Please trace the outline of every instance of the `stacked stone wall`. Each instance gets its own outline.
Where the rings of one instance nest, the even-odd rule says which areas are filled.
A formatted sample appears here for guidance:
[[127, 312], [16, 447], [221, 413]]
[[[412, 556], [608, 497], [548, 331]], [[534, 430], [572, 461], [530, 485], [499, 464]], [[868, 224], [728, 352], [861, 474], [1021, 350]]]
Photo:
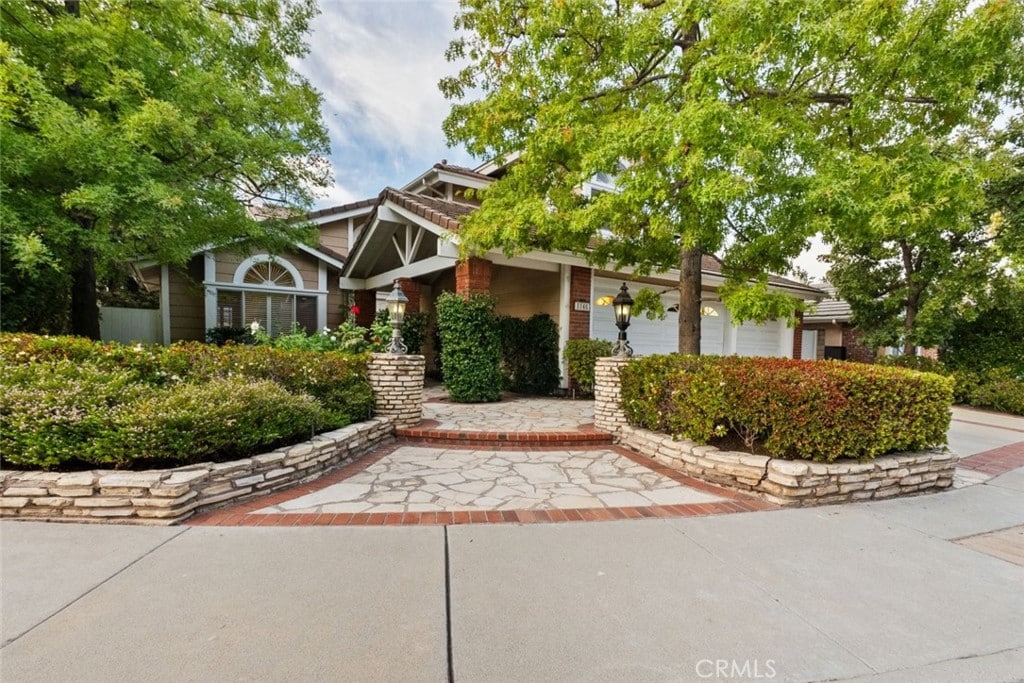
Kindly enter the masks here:
[[392, 417], [396, 427], [408, 427], [418, 424], [422, 419], [422, 402], [425, 365], [425, 357], [421, 355], [407, 355], [373, 354], [368, 367], [368, 378], [374, 394], [374, 404], [375, 414]]
[[261, 496], [276, 490], [314, 480], [327, 470], [354, 460], [393, 438], [394, 426], [391, 417], [379, 417], [318, 435], [309, 441], [252, 457], [221, 463], [205, 463], [170, 469], [133, 472], [104, 470], [65, 473], [30, 471], [0, 471], [0, 517], [42, 521], [111, 522], [166, 525], [178, 523], [204, 510]]

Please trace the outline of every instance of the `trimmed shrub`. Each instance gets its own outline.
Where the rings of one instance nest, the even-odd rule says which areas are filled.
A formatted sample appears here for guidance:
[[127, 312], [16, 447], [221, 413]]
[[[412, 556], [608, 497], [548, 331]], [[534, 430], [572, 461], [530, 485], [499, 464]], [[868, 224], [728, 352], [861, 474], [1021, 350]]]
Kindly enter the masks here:
[[611, 356], [613, 347], [612, 342], [606, 340], [579, 339], [568, 341], [564, 350], [564, 354], [567, 362], [569, 375], [584, 394], [592, 394], [595, 381], [595, 366], [598, 358]]
[[501, 369], [505, 387], [513, 392], [530, 395], [550, 395], [558, 386], [560, 376], [558, 360], [558, 327], [548, 314], [537, 314], [526, 320], [508, 316], [498, 318], [501, 343]]
[[759, 444], [773, 456], [830, 462], [839, 458], [869, 459], [887, 453], [920, 449], [945, 444], [953, 382], [936, 374], [861, 364], [762, 358], [670, 356], [639, 358], [622, 369], [622, 403], [628, 420], [637, 425], [703, 443], [732, 431], [749, 446]]
[[72, 337], [51, 338], [28, 335], [0, 335], [0, 365], [4, 387], [0, 400], [0, 453], [4, 461], [21, 466], [47, 467], [103, 463], [126, 466], [137, 458], [182, 461], [236, 457], [291, 439], [307, 438], [312, 431], [339, 427], [370, 416], [374, 399], [367, 378], [367, 357], [328, 352], [290, 351], [269, 347], [181, 343], [166, 349], [156, 346], [103, 344]]
[[474, 294], [466, 298], [446, 291], [438, 297], [436, 304], [438, 330], [441, 338], [441, 355], [445, 384], [451, 400], [457, 402], [479, 402], [496, 401], [500, 399], [502, 380], [499, 368], [501, 356], [501, 347], [494, 310], [494, 300], [486, 295]]
[[971, 389], [970, 398], [971, 405], [1024, 416], [1024, 379], [1015, 376], [1009, 368], [998, 368], [987, 372], [980, 383]]
[[272, 448], [277, 445], [310, 438], [329, 419], [320, 404], [310, 396], [293, 394], [270, 380], [256, 381], [238, 376], [212, 379], [201, 384], [189, 384], [158, 390], [113, 412], [110, 428], [89, 445], [85, 459], [94, 464], [121, 466], [146, 461], [147, 467], [157, 463], [181, 464], [215, 460], [229, 460]]

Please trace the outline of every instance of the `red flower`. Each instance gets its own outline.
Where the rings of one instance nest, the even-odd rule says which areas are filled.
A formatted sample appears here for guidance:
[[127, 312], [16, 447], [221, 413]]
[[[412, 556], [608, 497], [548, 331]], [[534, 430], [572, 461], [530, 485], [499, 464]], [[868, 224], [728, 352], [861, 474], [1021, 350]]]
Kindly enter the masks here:
[[360, 314], [360, 310], [358, 306], [353, 305], [350, 310], [351, 313], [358, 316]]

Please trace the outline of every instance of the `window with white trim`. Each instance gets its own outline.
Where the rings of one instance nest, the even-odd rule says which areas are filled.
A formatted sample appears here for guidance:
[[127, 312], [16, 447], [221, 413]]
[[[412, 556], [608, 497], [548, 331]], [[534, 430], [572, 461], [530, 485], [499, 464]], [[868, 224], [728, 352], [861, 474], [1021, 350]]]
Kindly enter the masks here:
[[[272, 337], [291, 331], [295, 323], [309, 335], [317, 330], [317, 296], [268, 290], [297, 289], [295, 269], [289, 264], [270, 258], [253, 262], [243, 274], [236, 274], [235, 281], [243, 285], [239, 290], [218, 288], [217, 293], [216, 320], [218, 326], [237, 327], [247, 327], [256, 322]], [[244, 288], [248, 284], [253, 288]]]

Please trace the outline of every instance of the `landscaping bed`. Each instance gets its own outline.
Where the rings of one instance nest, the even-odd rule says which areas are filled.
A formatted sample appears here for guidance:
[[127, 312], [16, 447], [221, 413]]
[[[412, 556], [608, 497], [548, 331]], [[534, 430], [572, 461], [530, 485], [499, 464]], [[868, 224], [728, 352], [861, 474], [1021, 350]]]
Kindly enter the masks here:
[[339, 428], [371, 416], [374, 399], [367, 376], [368, 356], [248, 346], [182, 343], [169, 347], [96, 343], [82, 338], [0, 334], [0, 373], [4, 379], [0, 401], [0, 455], [4, 468], [80, 470], [93, 468], [142, 469], [234, 460], [310, 439], [314, 434]]

